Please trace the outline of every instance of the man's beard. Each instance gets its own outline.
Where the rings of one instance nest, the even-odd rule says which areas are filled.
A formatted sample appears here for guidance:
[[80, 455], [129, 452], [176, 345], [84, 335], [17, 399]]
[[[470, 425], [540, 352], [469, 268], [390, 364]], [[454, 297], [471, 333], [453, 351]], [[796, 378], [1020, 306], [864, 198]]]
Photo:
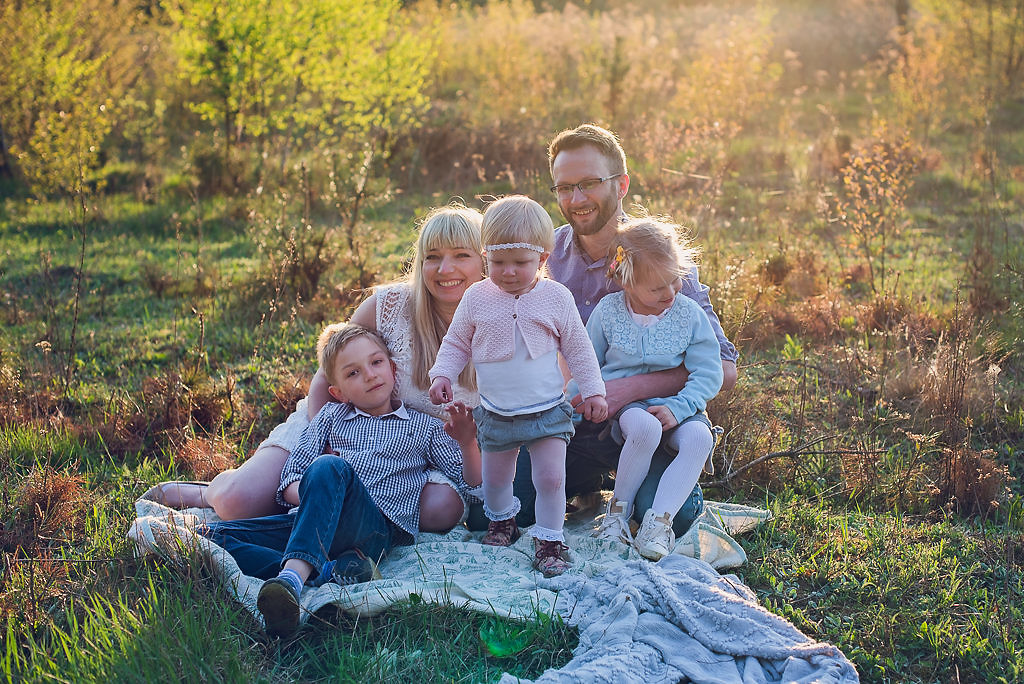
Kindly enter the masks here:
[[596, 206], [596, 214], [589, 215], [586, 219], [594, 218], [584, 223], [578, 223], [575, 217], [560, 206], [560, 211], [577, 236], [587, 236], [595, 234], [601, 231], [619, 211], [619, 204], [612, 193], [598, 201], [592, 201]]

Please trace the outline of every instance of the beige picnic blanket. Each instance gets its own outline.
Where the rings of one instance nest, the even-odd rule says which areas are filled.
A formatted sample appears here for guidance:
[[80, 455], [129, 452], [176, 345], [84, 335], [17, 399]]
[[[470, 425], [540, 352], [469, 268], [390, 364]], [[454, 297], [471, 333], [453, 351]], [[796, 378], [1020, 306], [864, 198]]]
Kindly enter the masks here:
[[[372, 615], [414, 595], [421, 599], [519, 619], [535, 619], [537, 613], [558, 614], [580, 630], [580, 641], [569, 664], [543, 673], [536, 681], [555, 684], [674, 684], [681, 681], [710, 684], [855, 684], [860, 680], [854, 667], [837, 647], [808, 638], [792, 624], [762, 607], [753, 592], [734, 575], [721, 575], [717, 570], [741, 565], [747, 556], [732, 536], [752, 529], [770, 517], [767, 511], [734, 504], [707, 502], [705, 511], [677, 543], [674, 552], [656, 564], [645, 561], [623, 544], [590, 538], [600, 506], [570, 515], [565, 528], [574, 566], [560, 577], [545, 579], [531, 567], [532, 546], [528, 532], [508, 549], [481, 545], [478, 534], [459, 527], [445, 535], [423, 534], [416, 545], [396, 548], [379, 567], [384, 579], [347, 587], [330, 583], [302, 591], [300, 620], [304, 622], [320, 608], [332, 604], [354, 615]], [[137, 519], [128, 532], [142, 553], [157, 553], [186, 563], [198, 557], [210, 564], [227, 589], [260, 621], [255, 601], [263, 581], [243, 574], [228, 553], [195, 532], [196, 525], [217, 519], [210, 510], [173, 511], [149, 501], [136, 502]], [[500, 684], [525, 682], [505, 673]]]
[[[542, 576], [531, 567], [532, 545], [528, 531], [510, 548], [487, 547], [478, 542], [481, 533], [471, 533], [461, 526], [444, 535], [422, 534], [415, 545], [395, 548], [379, 568], [385, 579], [347, 587], [329, 583], [317, 588], [306, 587], [301, 597], [303, 623], [320, 608], [333, 604], [353, 615], [374, 615], [414, 595], [426, 601], [443, 603], [514, 618], [531, 619], [540, 611], [551, 615], [558, 607], [559, 593], [537, 586]], [[137, 518], [128, 533], [142, 554], [156, 554], [186, 562], [197, 555], [208, 562], [226, 589], [260, 621], [255, 602], [263, 580], [243, 574], [234, 559], [223, 549], [195, 532], [196, 525], [217, 520], [211, 509], [172, 510], [150, 501], [136, 501]], [[770, 517], [768, 511], [735, 504], [706, 502], [706, 509], [687, 533], [677, 541], [675, 553], [703, 560], [718, 569], [740, 566], [747, 555], [731, 535], [749, 531]], [[566, 536], [573, 562], [571, 573], [592, 577], [639, 558], [635, 551], [618, 542], [593, 539], [588, 535], [596, 526], [595, 518], [603, 504], [571, 514], [565, 526]]]

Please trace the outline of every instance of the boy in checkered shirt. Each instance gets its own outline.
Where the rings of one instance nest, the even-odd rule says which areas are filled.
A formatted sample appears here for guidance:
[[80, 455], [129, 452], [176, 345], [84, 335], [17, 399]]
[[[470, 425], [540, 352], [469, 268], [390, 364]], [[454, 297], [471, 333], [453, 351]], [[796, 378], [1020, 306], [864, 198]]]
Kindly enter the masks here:
[[459, 402], [449, 408], [450, 421], [446, 425], [434, 417], [405, 407], [395, 396], [395, 368], [386, 345], [377, 334], [357, 325], [343, 324], [326, 327], [318, 342], [318, 357], [330, 383], [330, 393], [339, 403], [328, 403], [311, 422], [283, 468], [277, 498], [280, 504], [298, 508], [286, 514], [212, 524], [205, 535], [230, 552], [244, 573], [267, 579], [260, 591], [257, 605], [271, 634], [288, 635], [299, 626], [299, 593], [306, 582], [317, 585], [330, 581], [348, 585], [379, 577], [375, 566], [394, 546], [413, 543], [418, 533], [419, 499], [430, 466], [444, 472], [465, 494], [481, 483], [479, 450], [471, 411]]

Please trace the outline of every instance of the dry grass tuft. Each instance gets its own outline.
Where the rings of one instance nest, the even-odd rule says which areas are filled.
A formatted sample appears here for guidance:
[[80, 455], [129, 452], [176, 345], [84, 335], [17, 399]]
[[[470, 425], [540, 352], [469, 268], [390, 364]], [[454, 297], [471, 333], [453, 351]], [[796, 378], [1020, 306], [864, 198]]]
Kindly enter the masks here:
[[227, 392], [216, 388], [209, 377], [202, 373], [194, 372], [183, 375], [173, 372], [169, 372], [161, 376], [143, 381], [143, 400], [146, 415], [150, 418], [152, 432], [176, 431], [191, 425], [199, 428], [208, 433], [215, 433], [222, 425], [229, 409]]
[[56, 543], [64, 543], [83, 531], [90, 498], [83, 486], [84, 480], [80, 475], [59, 473], [48, 466], [31, 472], [15, 493], [13, 509], [5, 516], [6, 520], [0, 533], [0, 551], [16, 555], [33, 556]]
[[796, 316], [801, 335], [815, 341], [828, 342], [842, 340], [847, 333], [850, 325], [847, 321], [852, 320], [846, 310], [842, 301], [829, 295], [822, 295], [803, 300], [797, 309]]
[[21, 557], [14, 553], [2, 552], [4, 559], [4, 573], [0, 580], [0, 621], [13, 620], [20, 623], [38, 624], [53, 617], [42, 608], [67, 595], [71, 587], [71, 565], [56, 557], [49, 549], [42, 549], [27, 557]]
[[852, 288], [858, 288], [869, 283], [871, 274], [867, 265], [863, 263], [859, 263], [849, 266], [842, 274], [842, 281], [845, 286]]
[[18, 408], [24, 395], [19, 370], [4, 363], [0, 365], [0, 425], [13, 424], [17, 420]]
[[54, 429], [71, 425], [63, 412], [69, 405], [57, 392], [47, 387], [37, 388], [37, 378], [30, 375], [23, 381], [22, 373], [16, 366], [0, 363], [0, 426], [7, 425], [32, 424], [45, 426]]
[[792, 272], [794, 267], [785, 252], [780, 251], [768, 256], [761, 265], [760, 271], [762, 278], [766, 284], [773, 286], [780, 286]]
[[894, 331], [908, 314], [908, 308], [903, 300], [886, 295], [874, 297], [865, 313], [864, 322], [868, 332], [881, 331]]
[[235, 465], [236, 453], [231, 445], [219, 438], [188, 437], [175, 449], [175, 460], [183, 465], [198, 480], [209, 480], [221, 472]]
[[98, 439], [110, 454], [121, 454], [136, 453], [143, 449], [145, 444], [145, 439], [149, 431], [149, 419], [140, 412], [120, 413], [108, 413], [99, 424], [92, 426], [83, 437], [90, 439]]
[[[786, 427], [777, 412], [771, 410], [774, 399], [768, 392], [744, 392], [741, 387], [732, 391], [720, 394], [708, 404], [708, 414], [714, 424], [720, 426], [725, 430], [722, 440], [716, 448], [714, 457], [716, 470], [714, 478], [719, 479], [753, 460], [760, 455], [775, 450]], [[741, 487], [763, 487], [781, 482], [778, 473], [778, 464], [768, 460], [752, 468], [734, 482]]]
[[161, 376], [144, 379], [142, 389], [143, 401], [154, 431], [159, 431], [183, 427], [187, 424], [190, 413], [187, 396], [179, 375], [170, 372]]
[[800, 250], [792, 261], [792, 266], [783, 282], [785, 290], [790, 297], [799, 300], [807, 299], [825, 294], [827, 289], [824, 266], [821, 261], [821, 255], [807, 250]]
[[1010, 495], [1009, 485], [1015, 480], [1010, 476], [1007, 466], [999, 464], [992, 458], [994, 454], [993, 450], [976, 451], [964, 448], [945, 450], [943, 467], [945, 471], [944, 485], [936, 490], [939, 506], [946, 504], [961, 514], [987, 516], [1002, 504], [1006, 503]]
[[304, 374], [288, 373], [279, 381], [274, 390], [274, 394], [278, 409], [286, 416], [293, 412], [298, 402], [308, 394], [311, 378]]

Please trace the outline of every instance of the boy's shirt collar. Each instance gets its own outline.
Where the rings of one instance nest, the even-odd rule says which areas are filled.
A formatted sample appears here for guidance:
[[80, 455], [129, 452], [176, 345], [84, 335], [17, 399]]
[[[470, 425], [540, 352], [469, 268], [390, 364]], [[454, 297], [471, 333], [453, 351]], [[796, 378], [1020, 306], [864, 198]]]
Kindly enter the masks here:
[[407, 421], [411, 418], [403, 402], [398, 401], [397, 406], [391, 411], [385, 414], [378, 416], [374, 416], [351, 404], [348, 404], [349, 410], [343, 417], [344, 420], [349, 420], [359, 416], [375, 418], [383, 418], [389, 416], [393, 416]]

